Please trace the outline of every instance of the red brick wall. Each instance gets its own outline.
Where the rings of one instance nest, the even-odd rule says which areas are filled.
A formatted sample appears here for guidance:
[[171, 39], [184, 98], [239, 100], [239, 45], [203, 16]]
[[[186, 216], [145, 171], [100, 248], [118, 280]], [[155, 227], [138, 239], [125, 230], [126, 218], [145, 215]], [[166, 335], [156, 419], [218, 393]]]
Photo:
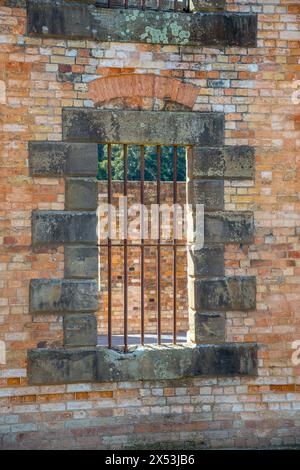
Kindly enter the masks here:
[[[300, 340], [299, 185], [299, 103], [291, 98], [299, 86], [299, 4], [294, 0], [237, 0], [227, 2], [227, 9], [234, 11], [253, 11], [259, 14], [258, 47], [253, 49], [228, 49], [224, 51], [196, 47], [101, 43], [30, 38], [25, 35], [26, 15], [25, 9], [0, 7], [1, 154], [0, 183], [0, 340], [6, 342], [7, 362], [0, 366], [0, 447], [118, 448], [141, 442], [183, 442], [208, 447], [299, 446], [300, 368], [292, 359], [294, 341]], [[26, 351], [40, 343], [60, 344], [62, 335], [62, 321], [55, 316], [31, 317], [28, 312], [28, 287], [30, 278], [63, 277], [63, 249], [51, 250], [46, 253], [34, 252], [31, 247], [30, 217], [33, 209], [64, 209], [64, 188], [61, 179], [30, 178], [28, 171], [28, 140], [61, 140], [61, 110], [63, 106], [94, 106], [87, 84], [96, 78], [125, 72], [149, 74], [178, 78], [197, 87], [198, 93], [193, 109], [197, 111], [224, 111], [226, 115], [226, 144], [249, 144], [256, 147], [256, 178], [254, 183], [237, 182], [226, 185], [226, 209], [254, 209], [256, 229], [255, 243], [248, 249], [228, 246], [226, 250], [227, 274], [254, 274], [258, 284], [257, 311], [245, 313], [236, 312], [227, 314], [227, 339], [235, 341], [257, 341], [259, 345], [259, 374], [257, 378], [220, 378], [185, 380], [179, 382], [98, 384], [28, 387], [26, 375]], [[128, 104], [148, 109], [164, 102], [142, 97], [127, 100]], [[223, 88], [207, 88], [207, 79], [223, 79]], [[76, 83], [68, 81], [70, 73], [76, 74]]]

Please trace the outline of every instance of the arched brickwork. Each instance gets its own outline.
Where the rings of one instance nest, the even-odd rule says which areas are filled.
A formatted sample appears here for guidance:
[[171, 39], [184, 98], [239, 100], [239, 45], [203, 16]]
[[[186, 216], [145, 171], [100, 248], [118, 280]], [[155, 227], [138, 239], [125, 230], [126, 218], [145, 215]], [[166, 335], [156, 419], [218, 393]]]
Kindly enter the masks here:
[[169, 100], [180, 104], [191, 109], [195, 103], [197, 97], [198, 91], [197, 87], [188, 83], [184, 83], [177, 79], [169, 77], [165, 77], [152, 74], [121, 74], [100, 78], [90, 83], [89, 92], [89, 97], [97, 104], [108, 102], [117, 98], [126, 98], [130, 97], [141, 98], [155, 98], [163, 100]]

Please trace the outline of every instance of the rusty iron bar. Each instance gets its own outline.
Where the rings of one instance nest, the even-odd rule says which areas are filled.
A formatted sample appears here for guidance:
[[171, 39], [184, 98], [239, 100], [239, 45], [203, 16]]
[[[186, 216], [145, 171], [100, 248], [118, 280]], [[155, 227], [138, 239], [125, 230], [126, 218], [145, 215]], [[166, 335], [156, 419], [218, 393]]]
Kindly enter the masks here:
[[160, 283], [161, 271], [161, 252], [160, 247], [161, 241], [161, 237], [160, 230], [161, 232], [160, 215], [160, 194], [161, 164], [161, 148], [159, 145], [156, 147], [157, 161], [157, 181], [156, 179], [157, 187], [156, 200], [158, 212], [158, 232], [157, 237], [158, 235], [157, 242], [157, 277], [157, 342], [159, 346], [161, 343], [161, 287]]
[[176, 230], [177, 216], [176, 212], [177, 196], [177, 170], [178, 152], [177, 146], [174, 147], [173, 164], [173, 206], [174, 210], [173, 215], [173, 343], [176, 344], [177, 338], [177, 245], [176, 247], [177, 241], [176, 237], [177, 233]]
[[107, 243], [108, 255], [108, 347], [111, 348], [112, 346], [112, 252], [111, 229], [111, 215], [112, 193], [112, 171], [111, 156], [112, 158], [111, 149], [111, 144], [108, 144], [108, 164], [107, 162], [108, 170], [108, 239]]
[[124, 273], [124, 348], [126, 353], [128, 349], [128, 275], [127, 271], [128, 259], [128, 251], [127, 236], [128, 238], [127, 217], [128, 213], [127, 208], [128, 179], [128, 148], [125, 143], [123, 150], [124, 164], [124, 186], [123, 190], [124, 200], [124, 257], [124, 267], [123, 265]]
[[141, 234], [141, 254], [140, 258], [141, 270], [141, 299], [140, 297], [141, 303], [141, 345], [144, 345], [144, 334], [145, 336], [144, 325], [145, 321], [144, 320], [145, 314], [144, 310], [145, 306], [144, 299], [144, 287], [145, 265], [145, 252], [144, 247], [145, 243], [144, 224], [145, 223], [144, 216], [144, 209], [145, 197], [144, 193], [145, 173], [145, 157], [144, 146], [141, 146], [140, 171], [140, 191], [141, 213], [141, 228], [140, 226]]

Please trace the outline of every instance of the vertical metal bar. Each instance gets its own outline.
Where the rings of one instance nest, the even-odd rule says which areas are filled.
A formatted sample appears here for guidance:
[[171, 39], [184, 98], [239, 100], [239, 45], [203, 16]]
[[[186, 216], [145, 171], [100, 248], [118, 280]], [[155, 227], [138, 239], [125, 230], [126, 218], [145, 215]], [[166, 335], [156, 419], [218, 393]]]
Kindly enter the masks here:
[[177, 215], [176, 211], [177, 197], [177, 168], [178, 154], [178, 150], [177, 146], [174, 147], [173, 162], [173, 209], [174, 207], [173, 216], [173, 343], [176, 344], [177, 338], [177, 299], [176, 295], [177, 287], [177, 248], [176, 244], [177, 242], [176, 238], [177, 232], [176, 233]]
[[159, 12], [161, 5], [160, 0], [157, 0], [157, 9]]
[[141, 326], [141, 344], [144, 345], [144, 274], [145, 276], [144, 263], [145, 254], [144, 245], [145, 238], [144, 229], [144, 205], [145, 201], [144, 194], [145, 172], [145, 159], [144, 146], [141, 146], [140, 172], [140, 191], [141, 213], [141, 255], [140, 259], [141, 271]]
[[112, 344], [112, 291], [111, 293], [112, 285], [112, 248], [111, 243], [112, 245], [111, 238], [111, 215], [112, 193], [112, 176], [111, 153], [111, 144], [108, 144], [108, 241], [107, 245], [108, 251], [108, 347], [111, 348]]
[[125, 207], [124, 208], [124, 263], [123, 267], [124, 275], [124, 345], [125, 353], [128, 349], [128, 277], [127, 272], [128, 256], [127, 223], [127, 204], [128, 182], [128, 148], [125, 143], [123, 151], [124, 163], [124, 186], [123, 191]]
[[141, 4], [142, 10], [146, 10], [145, 9], [146, 0], [141, 0]]
[[157, 251], [157, 341], [160, 346], [161, 342], [161, 291], [160, 287], [161, 267], [161, 254], [160, 245], [161, 241], [160, 234], [161, 229], [160, 220], [160, 190], [161, 168], [161, 148], [159, 145], [156, 147], [157, 159], [157, 191], [156, 200], [158, 212], [158, 228]]
[[178, 0], [174, 0], [174, 11], [177, 11], [178, 7]]
[[128, 7], [128, 0], [124, 0], [124, 6], [126, 10]]

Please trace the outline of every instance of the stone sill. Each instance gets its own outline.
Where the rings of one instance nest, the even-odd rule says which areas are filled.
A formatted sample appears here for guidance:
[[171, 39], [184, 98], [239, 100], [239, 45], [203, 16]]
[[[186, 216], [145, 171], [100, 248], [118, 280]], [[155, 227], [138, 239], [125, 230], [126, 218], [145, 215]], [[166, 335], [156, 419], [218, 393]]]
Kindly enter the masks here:
[[138, 347], [127, 353], [121, 352], [103, 347], [70, 349], [34, 349], [28, 351], [28, 375], [30, 384], [35, 385], [65, 384], [83, 382], [158, 381], [170, 380], [203, 376], [239, 376], [244, 375], [253, 376], [257, 375], [257, 345], [253, 343], [224, 343], [222, 344], [208, 344], [196, 345], [188, 344], [175, 346], [171, 345]]

